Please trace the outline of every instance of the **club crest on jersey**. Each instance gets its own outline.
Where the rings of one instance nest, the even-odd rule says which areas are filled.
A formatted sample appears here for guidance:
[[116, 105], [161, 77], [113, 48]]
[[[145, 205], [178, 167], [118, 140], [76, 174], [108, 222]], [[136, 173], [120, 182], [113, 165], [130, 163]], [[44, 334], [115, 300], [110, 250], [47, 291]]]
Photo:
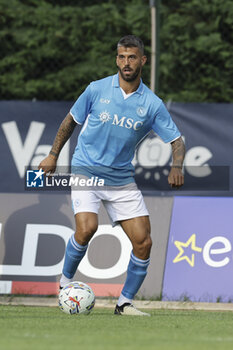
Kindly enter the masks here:
[[146, 114], [146, 109], [145, 108], [140, 106], [141, 107], [138, 107], [136, 111], [138, 116], [140, 117], [144, 117]]

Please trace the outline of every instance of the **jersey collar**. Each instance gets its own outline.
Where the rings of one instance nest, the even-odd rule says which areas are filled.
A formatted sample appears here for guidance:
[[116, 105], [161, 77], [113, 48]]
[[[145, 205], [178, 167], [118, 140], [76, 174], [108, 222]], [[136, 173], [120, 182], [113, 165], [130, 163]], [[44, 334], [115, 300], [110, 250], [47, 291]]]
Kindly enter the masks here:
[[[114, 87], [120, 88], [118, 87], [120, 87], [119, 82], [119, 73], [118, 73], [114, 75], [113, 74], [112, 85]], [[142, 79], [140, 79], [140, 84], [138, 88], [135, 92], [136, 93], [140, 93], [138, 94], [142, 95], [144, 91], [144, 85], [142, 81]]]

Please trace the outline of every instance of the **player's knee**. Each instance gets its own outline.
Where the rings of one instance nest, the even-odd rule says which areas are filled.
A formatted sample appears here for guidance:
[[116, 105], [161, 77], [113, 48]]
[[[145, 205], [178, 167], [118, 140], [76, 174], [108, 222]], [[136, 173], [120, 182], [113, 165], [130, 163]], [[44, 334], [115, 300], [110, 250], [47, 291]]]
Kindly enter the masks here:
[[149, 234], [143, 243], [143, 248], [145, 252], [149, 254], [151, 250], [152, 246], [152, 240], [150, 235]]
[[79, 243], [80, 245], [84, 245], [88, 244], [88, 243], [93, 236], [94, 234], [97, 230], [98, 226], [94, 224], [89, 224], [91, 223], [85, 225], [81, 225], [83, 226], [77, 228], [75, 234], [75, 238], [78, 244]]
[[148, 235], [144, 240], [137, 244], [135, 248], [134, 249], [137, 257], [142, 259], [146, 259], [150, 256], [150, 252], [152, 247], [152, 240], [150, 235]]

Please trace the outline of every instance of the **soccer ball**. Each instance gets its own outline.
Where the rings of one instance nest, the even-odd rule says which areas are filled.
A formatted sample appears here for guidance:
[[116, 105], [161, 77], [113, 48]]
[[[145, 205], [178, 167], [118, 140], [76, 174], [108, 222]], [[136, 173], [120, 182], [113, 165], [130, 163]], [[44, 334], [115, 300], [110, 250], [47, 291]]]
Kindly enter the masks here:
[[91, 288], [86, 284], [82, 282], [75, 281], [67, 284], [61, 290], [59, 294], [59, 306], [60, 310], [68, 314], [89, 314], [93, 308], [95, 304], [95, 296]]

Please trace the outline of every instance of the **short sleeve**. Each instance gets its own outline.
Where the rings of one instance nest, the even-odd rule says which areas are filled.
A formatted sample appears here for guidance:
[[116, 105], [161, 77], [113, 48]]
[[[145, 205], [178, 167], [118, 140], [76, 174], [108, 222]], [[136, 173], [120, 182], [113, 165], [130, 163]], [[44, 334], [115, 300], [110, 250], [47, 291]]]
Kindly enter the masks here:
[[174, 141], [177, 138], [181, 136], [181, 135], [176, 125], [172, 119], [171, 116], [165, 106], [163, 102], [162, 101], [159, 107], [156, 112], [153, 124], [152, 123], [152, 128], [158, 136], [160, 136], [162, 140], [166, 143]]
[[72, 107], [70, 111], [70, 113], [76, 122], [77, 123], [82, 125], [85, 121], [90, 111], [91, 105], [91, 88], [89, 84], [88, 86], [82, 94], [81, 94]]

